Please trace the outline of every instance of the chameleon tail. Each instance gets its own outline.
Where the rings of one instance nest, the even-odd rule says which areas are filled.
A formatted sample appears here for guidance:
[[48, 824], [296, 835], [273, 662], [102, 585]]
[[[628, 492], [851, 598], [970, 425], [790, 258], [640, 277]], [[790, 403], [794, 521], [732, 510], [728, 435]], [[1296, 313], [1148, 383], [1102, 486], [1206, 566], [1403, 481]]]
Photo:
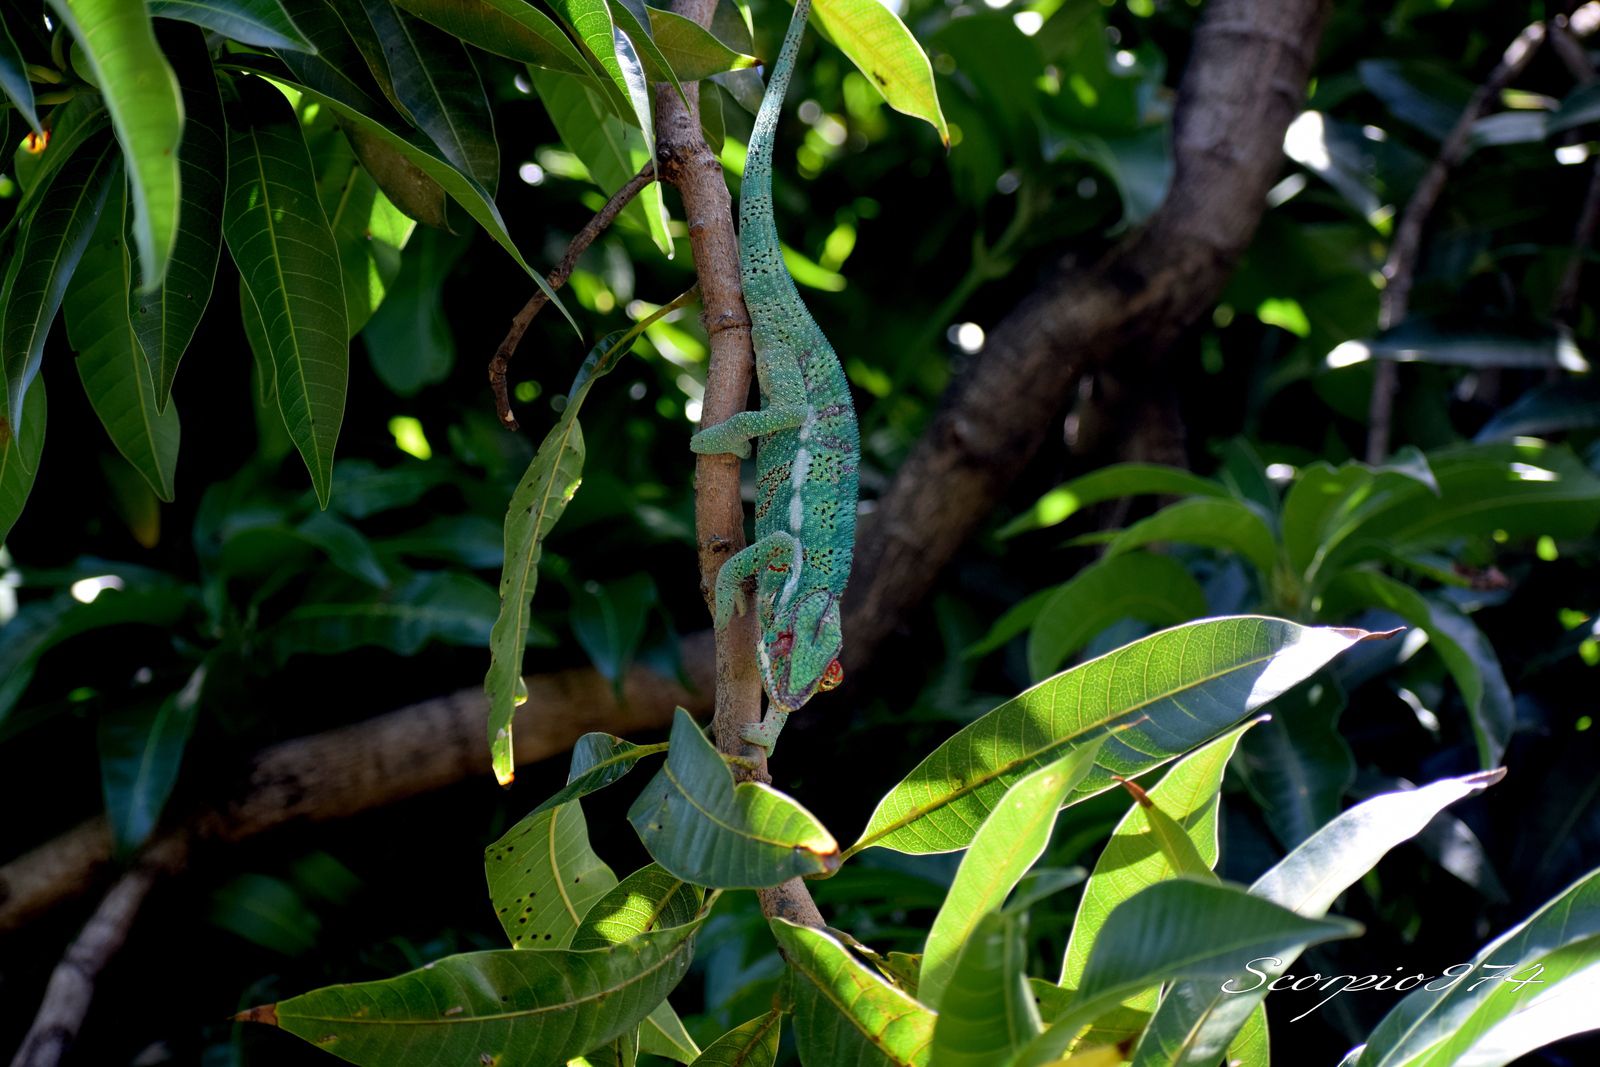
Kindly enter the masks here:
[[[741, 190], [741, 227], [757, 223], [763, 216], [768, 226], [772, 225], [770, 211], [755, 213], [757, 205], [770, 199], [772, 174], [771, 161], [776, 131], [790, 79], [809, 15], [812, 0], [796, 0], [793, 15], [780, 49], [778, 57], [770, 72], [767, 88], [757, 114], [748, 148], [747, 163]], [[773, 248], [777, 247], [775, 229], [772, 236]]]

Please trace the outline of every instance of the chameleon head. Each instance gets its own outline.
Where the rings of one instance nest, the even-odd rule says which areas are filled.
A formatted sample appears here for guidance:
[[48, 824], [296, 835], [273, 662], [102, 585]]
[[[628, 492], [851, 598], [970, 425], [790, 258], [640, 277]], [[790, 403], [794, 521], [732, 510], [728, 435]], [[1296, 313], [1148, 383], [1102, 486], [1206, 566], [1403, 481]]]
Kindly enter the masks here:
[[773, 705], [781, 710], [792, 712], [804, 705], [817, 691], [835, 688], [843, 680], [843, 669], [838, 660], [842, 639], [838, 596], [825, 589], [819, 589], [809, 593], [775, 616], [771, 626], [762, 636], [758, 651], [764, 686]]

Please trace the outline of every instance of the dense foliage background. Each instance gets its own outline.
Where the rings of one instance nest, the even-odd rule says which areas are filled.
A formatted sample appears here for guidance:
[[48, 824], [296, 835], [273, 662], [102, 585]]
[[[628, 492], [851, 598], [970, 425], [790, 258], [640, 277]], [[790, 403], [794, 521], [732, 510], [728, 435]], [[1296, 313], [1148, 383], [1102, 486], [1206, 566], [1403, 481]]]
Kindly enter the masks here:
[[[1402, 353], [1392, 442], [1398, 467], [1479, 441], [1500, 469], [1556, 469], [1567, 497], [1546, 507], [1490, 485], [1474, 498], [1499, 509], [1378, 562], [1466, 628], [1464, 666], [1412, 639], [1350, 656], [1245, 743], [1224, 788], [1220, 875], [1246, 883], [1351, 800], [1503, 762], [1507, 778], [1378, 866], [1342, 903], [1366, 936], [1311, 951], [1299, 968], [1333, 974], [1441, 969], [1462, 960], [1592, 867], [1600, 826], [1593, 719], [1600, 406], [1582, 362], [1600, 331], [1591, 248], [1572, 249], [1593, 179], [1594, 94], [1549, 47], [1491, 105], [1432, 216], [1406, 321], [1379, 335], [1382, 270], [1399, 213], [1476, 87], [1526, 24], [1555, 13], [1551, 4], [1400, 0], [1332, 6], [1311, 86], [1258, 232], [1208, 319], [1181, 337], [1152, 380], [1095, 374], [996, 516], [842, 693], [822, 698], [790, 723], [773, 770], [781, 786], [846, 837], [915, 761], [960, 725], [1056, 669], [1186, 618], [1258, 610], [1304, 620], [1417, 625], [1415, 606], [1351, 588], [1338, 605], [1253, 564], [1236, 514], [1275, 516], [1296, 480], [1365, 455], [1375, 350]], [[0, 857], [18, 855], [107, 807], [129, 848], [147, 833], [126, 783], [154, 715], [205, 666], [191, 737], [158, 756], [178, 770], [170, 811], [224, 804], [249, 752], [482, 682], [506, 503], [585, 351], [554, 309], [538, 317], [511, 369], [522, 435], [499, 427], [482, 370], [532, 283], [465, 217], [451, 231], [418, 226], [385, 273], [383, 301], [355, 341], [329, 506], [323, 512], [272, 404], [263, 405], [228, 255], [171, 395], [184, 423], [168, 502], [111, 445], [73, 370], [73, 339], [58, 324], [42, 354], [50, 425], [33, 492], [0, 557]], [[805, 47], [777, 147], [777, 213], [797, 283], [845, 362], [862, 416], [865, 522], [957, 371], [983, 357], [986, 334], [1066, 256], [1088, 265], [1151, 215], [1171, 179], [1171, 109], [1202, 6], [1190, 1], [911, 3], [900, 14], [929, 55], [951, 138], [890, 110], [843, 54], [815, 33]], [[76, 1055], [82, 1063], [315, 1064], [328, 1057], [275, 1032], [224, 1022], [235, 1010], [333, 982], [377, 977], [502, 940], [476, 869], [484, 847], [565, 779], [562, 759], [524, 769], [509, 792], [484, 778], [387, 808], [210, 852], [155, 893], [102, 986]], [[690, 434], [698, 417], [708, 344], [692, 308], [659, 322], [587, 401], [585, 483], [546, 546], [526, 673], [593, 665], [613, 681], [634, 661], [676, 673], [682, 636], [707, 625], [694, 560]], [[527, 67], [474, 50], [499, 145], [497, 206], [535, 269], [552, 265], [604, 199]], [[1055, 610], [1068, 635], [1039, 636], [1044, 597], [1101, 559], [1107, 537], [1170, 505], [1173, 486], [1076, 510], [1049, 489], [1124, 459], [1188, 466], [1248, 504], [1187, 514], [1143, 538], [1169, 547]], [[644, 210], [629, 209], [582, 259], [562, 297], [589, 338], [632, 324], [694, 283], [681, 206], [668, 194], [676, 256], [663, 256]], [[769, 1006], [781, 965], [750, 893], [721, 902], [675, 1004], [702, 1043]], [[825, 915], [880, 951], [915, 951], [959, 859], [872, 853], [814, 889]], [[78, 903], [2, 936], [0, 1046], [20, 1038], [47, 974], [87, 911]], [[1277, 1053], [1332, 1064], [1394, 1004], [1391, 995], [1365, 993], [1290, 1023], [1310, 1002], [1291, 994], [1272, 1001]], [[1115, 791], [1068, 810], [1042, 865], [1089, 867], [1128, 799]], [[620, 872], [647, 862], [624, 818], [628, 796], [601, 792], [586, 802], [595, 849]], [[707, 89], [734, 191], [750, 121], [726, 82]], [[1030, 949], [1052, 974], [1073, 917], [1071, 892], [1034, 911]], [[133, 604], [126, 616], [72, 618], [74, 584], [109, 574]], [[36, 4], [0, 4], [22, 55], [54, 70]], [[10, 111], [0, 214], [13, 210], [34, 143]], [[772, 56], [789, 7], [756, 3], [753, 54]], [[342, 143], [330, 117], [301, 108], [308, 143]], [[1529, 1062], [1588, 1063], [1595, 1047], [1569, 1041]], [[1591, 265], [1575, 295], [1561, 293], [1574, 254]], [[1484, 722], [1502, 725], [1485, 760]]]

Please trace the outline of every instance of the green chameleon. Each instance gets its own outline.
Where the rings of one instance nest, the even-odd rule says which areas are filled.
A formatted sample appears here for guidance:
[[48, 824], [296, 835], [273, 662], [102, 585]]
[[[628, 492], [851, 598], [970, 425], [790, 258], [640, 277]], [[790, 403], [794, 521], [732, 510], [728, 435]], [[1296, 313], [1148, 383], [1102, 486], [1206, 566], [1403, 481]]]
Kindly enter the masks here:
[[798, 0], [750, 138], [740, 203], [741, 282], [753, 329], [756, 369], [764, 406], [700, 431], [690, 440], [693, 452], [750, 455], [750, 439], [762, 437], [757, 463], [756, 542], [726, 561], [716, 580], [716, 625], [723, 628], [743, 602], [743, 582], [755, 576], [761, 637], [756, 652], [770, 705], [763, 722], [745, 727], [744, 740], [771, 751], [787, 717], [820, 690], [834, 689], [842, 680], [840, 602], [852, 561], [858, 491], [859, 433], [846, 379], [834, 350], [805, 307], [784, 264], [773, 217], [772, 158], [775, 130], [809, 12], [810, 0]]

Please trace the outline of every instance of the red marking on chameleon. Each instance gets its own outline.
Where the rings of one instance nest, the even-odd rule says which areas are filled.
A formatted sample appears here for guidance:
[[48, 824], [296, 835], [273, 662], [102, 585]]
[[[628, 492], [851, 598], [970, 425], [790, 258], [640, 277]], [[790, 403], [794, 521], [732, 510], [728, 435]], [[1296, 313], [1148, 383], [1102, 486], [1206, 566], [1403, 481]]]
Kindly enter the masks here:
[[772, 644], [773, 652], [780, 655], [786, 655], [791, 652], [794, 641], [794, 633], [789, 631], [785, 631], [778, 634]]
[[844, 669], [839, 659], [834, 659], [829, 664], [820, 680], [818, 688], [822, 691], [829, 691], [838, 687], [844, 680]]
[[786, 573], [789, 569], [789, 564], [768, 564], [768, 570], [779, 573]]

